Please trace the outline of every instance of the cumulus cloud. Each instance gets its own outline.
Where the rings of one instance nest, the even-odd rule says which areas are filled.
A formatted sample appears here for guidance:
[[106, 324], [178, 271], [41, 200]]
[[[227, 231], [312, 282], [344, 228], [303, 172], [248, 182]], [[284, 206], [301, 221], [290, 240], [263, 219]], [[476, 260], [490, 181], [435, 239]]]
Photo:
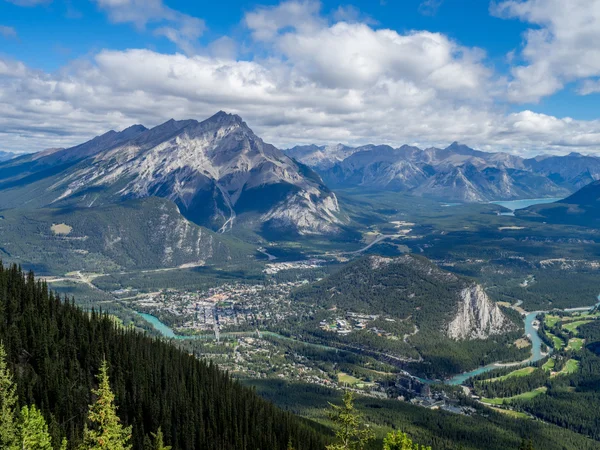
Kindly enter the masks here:
[[590, 88], [590, 78], [600, 76], [600, 0], [510, 0], [492, 4], [491, 9], [492, 13], [502, 18], [516, 18], [535, 25], [525, 33], [524, 46], [520, 54], [521, 62], [513, 67], [512, 72], [513, 79], [509, 86], [509, 98], [516, 102], [535, 102], [564, 88], [567, 83], [582, 82], [584, 86], [578, 91], [585, 95], [596, 91]]
[[0, 36], [4, 37], [5, 38], [17, 38], [17, 34], [16, 30], [12, 27], [0, 25]]
[[131, 23], [141, 31], [149, 25], [157, 26], [154, 30], [154, 34], [168, 39], [185, 52], [191, 54], [195, 52], [198, 40], [206, 30], [205, 22], [201, 19], [193, 17], [167, 7], [161, 0], [93, 0], [99, 8], [107, 12], [110, 20], [115, 23]]
[[317, 30], [324, 25], [325, 20], [318, 15], [321, 9], [321, 3], [316, 0], [303, 0], [301, 1], [293, 0], [280, 3], [279, 5], [270, 7], [261, 7], [254, 11], [247, 13], [244, 19], [245, 23], [252, 33], [254, 39], [260, 41], [267, 41], [276, 37], [281, 30], [291, 29], [303, 33], [309, 33]]
[[[505, 150], [526, 154], [569, 151], [574, 146], [589, 152], [600, 150], [600, 121], [581, 121], [538, 114], [530, 111], [506, 114], [501, 110], [504, 82], [486, 63], [485, 53], [477, 48], [464, 47], [444, 34], [422, 31], [398, 32], [348, 20], [338, 21], [321, 12], [321, 4], [313, 1], [292, 1], [274, 7], [262, 8], [249, 12], [243, 20], [253, 39], [248, 45], [258, 45], [267, 57], [237, 60], [236, 43], [227, 37], [196, 55], [162, 54], [151, 50], [101, 51], [90, 61], [77, 61], [57, 72], [49, 73], [34, 70], [17, 61], [0, 60], [0, 140], [7, 150], [31, 151], [74, 144], [111, 129], [122, 129], [134, 123], [154, 126], [172, 117], [204, 119], [221, 109], [240, 114], [262, 138], [281, 147], [301, 143], [342, 142], [352, 144], [376, 143], [434, 145], [446, 145], [455, 139], [486, 150]], [[102, 0], [116, 4], [129, 0]]]

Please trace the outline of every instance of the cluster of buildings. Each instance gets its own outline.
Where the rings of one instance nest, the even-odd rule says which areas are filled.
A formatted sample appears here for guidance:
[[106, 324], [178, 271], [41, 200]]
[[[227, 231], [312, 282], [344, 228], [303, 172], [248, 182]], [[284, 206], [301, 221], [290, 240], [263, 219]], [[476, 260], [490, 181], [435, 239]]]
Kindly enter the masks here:
[[[380, 336], [391, 336], [393, 334], [376, 327], [369, 328], [369, 324], [375, 320], [379, 319], [380, 315], [372, 315], [348, 312], [345, 317], [339, 317], [339, 316], [329, 320], [325, 319], [320, 322], [319, 326], [322, 330], [330, 332], [335, 332], [342, 335], [350, 334], [351, 332], [369, 329], [371, 332]], [[394, 319], [384, 319], [387, 321], [394, 321]]]
[[293, 313], [290, 307], [289, 295], [292, 289], [299, 286], [303, 282], [287, 282], [268, 284], [225, 284], [203, 291], [187, 292], [170, 289], [163, 290], [159, 292], [140, 295], [124, 300], [128, 302], [133, 309], [146, 312], [158, 316], [169, 318], [169, 324], [175, 329], [181, 331], [201, 332], [206, 331], [224, 331], [245, 325], [259, 326], [283, 320]]
[[291, 270], [303, 270], [314, 269], [322, 266], [326, 261], [318, 259], [309, 259], [309, 260], [294, 262], [289, 262], [269, 263], [265, 265], [265, 269], [262, 271], [267, 274], [272, 275], [276, 274], [282, 271]]

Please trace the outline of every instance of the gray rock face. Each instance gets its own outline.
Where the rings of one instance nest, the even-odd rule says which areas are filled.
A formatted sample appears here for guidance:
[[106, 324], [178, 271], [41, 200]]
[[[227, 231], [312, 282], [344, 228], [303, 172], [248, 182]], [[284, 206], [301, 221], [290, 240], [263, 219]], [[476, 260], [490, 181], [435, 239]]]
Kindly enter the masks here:
[[216, 230], [227, 231], [239, 222], [241, 215], [258, 214], [264, 221], [276, 226], [292, 228], [301, 233], [334, 233], [341, 222], [339, 206], [335, 195], [324, 186], [319, 176], [306, 166], [302, 166], [273, 146], [262, 141], [239, 116], [221, 112], [202, 122], [192, 120], [178, 121], [172, 120], [149, 130], [138, 124], [119, 133], [113, 131], [71, 149], [42, 152], [31, 157], [40, 165], [60, 168], [63, 163], [67, 168], [51, 176], [52, 184], [43, 190], [51, 205], [73, 204], [89, 207], [133, 198], [160, 197], [173, 201], [187, 219]]
[[505, 153], [491, 153], [479, 151], [455, 142], [445, 149], [429, 148], [424, 150], [406, 145], [396, 149], [386, 145], [369, 145], [352, 149], [345, 147], [342, 153], [334, 151], [328, 153], [326, 147], [306, 146], [289, 150], [300, 161], [316, 169], [330, 187], [350, 187], [361, 186], [377, 189], [412, 192], [417, 195], [435, 197], [446, 200], [466, 202], [480, 202], [541, 197], [558, 197], [567, 196], [585, 184], [600, 178], [600, 158], [575, 154], [559, 157], [542, 157], [527, 159]]
[[448, 337], [456, 340], [473, 339], [486, 339], [494, 335], [498, 335], [511, 330], [515, 327], [504, 315], [499, 308], [487, 295], [482, 287], [476, 283], [463, 289], [459, 295], [460, 299], [458, 305], [458, 310], [454, 318], [448, 326], [447, 333]]
[[337, 163], [347, 158], [357, 151], [357, 149], [339, 144], [334, 145], [329, 145], [321, 146], [311, 145], [297, 146], [284, 151], [287, 155], [313, 168], [324, 170], [331, 168]]

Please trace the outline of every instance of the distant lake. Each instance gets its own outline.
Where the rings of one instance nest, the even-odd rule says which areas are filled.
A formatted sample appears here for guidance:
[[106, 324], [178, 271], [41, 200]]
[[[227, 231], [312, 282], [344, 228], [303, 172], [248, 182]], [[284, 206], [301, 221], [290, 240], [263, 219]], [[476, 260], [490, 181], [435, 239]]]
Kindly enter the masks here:
[[488, 203], [499, 205], [511, 210], [511, 213], [502, 213], [502, 215], [514, 215], [514, 211], [518, 209], [523, 209], [533, 205], [553, 203], [563, 199], [561, 198], [544, 198], [540, 199], [527, 199], [507, 201], [493, 201]]
[[541, 199], [527, 199], [507, 201], [494, 201], [490, 202], [490, 203], [499, 205], [511, 210], [514, 211], [518, 209], [523, 209], [533, 205], [553, 203], [563, 199], [561, 198], [543, 198]]

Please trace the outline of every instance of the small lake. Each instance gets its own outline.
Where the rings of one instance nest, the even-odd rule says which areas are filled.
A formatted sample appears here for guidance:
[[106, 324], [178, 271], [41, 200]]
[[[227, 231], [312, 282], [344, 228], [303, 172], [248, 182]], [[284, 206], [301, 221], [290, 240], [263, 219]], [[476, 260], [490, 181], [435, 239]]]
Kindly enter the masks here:
[[502, 213], [502, 215], [514, 215], [514, 211], [518, 209], [523, 209], [533, 205], [553, 203], [563, 199], [561, 198], [543, 198], [541, 199], [528, 199], [505, 201], [493, 201], [488, 203], [499, 205], [511, 210], [513, 212], [507, 213]]

